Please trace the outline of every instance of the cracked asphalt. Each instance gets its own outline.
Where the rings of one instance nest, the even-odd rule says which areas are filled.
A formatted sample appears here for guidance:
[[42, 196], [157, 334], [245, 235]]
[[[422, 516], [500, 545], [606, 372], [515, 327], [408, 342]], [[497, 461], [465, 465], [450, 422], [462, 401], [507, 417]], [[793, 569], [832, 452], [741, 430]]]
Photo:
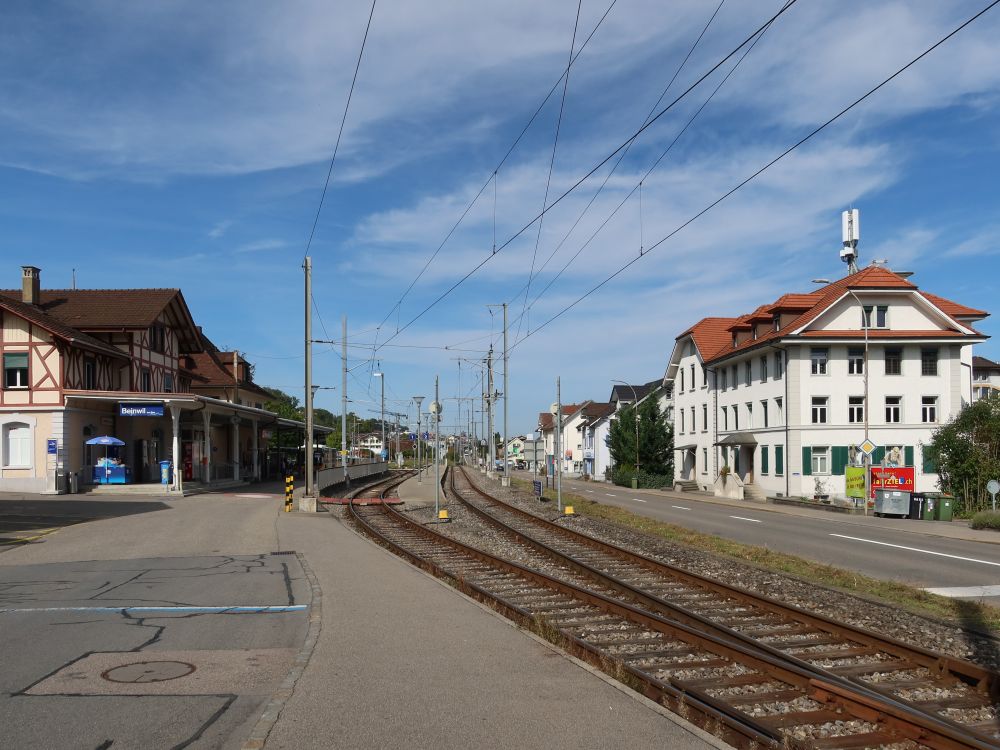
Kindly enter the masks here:
[[[129, 748], [240, 747], [294, 660], [307, 634], [310, 590], [296, 554], [271, 554], [280, 550], [275, 524], [261, 522], [274, 516], [273, 500], [242, 501], [220, 498], [199, 507], [186, 498], [160, 507], [158, 513], [116, 514], [62, 528], [60, 532], [3, 553], [0, 564], [0, 747]], [[134, 681], [117, 682], [104, 676], [117, 668], [117, 674], [141, 675]], [[52, 505], [53, 514], [66, 514], [65, 506]], [[31, 512], [44, 514], [45, 506], [35, 504]], [[0, 516], [11, 507], [0, 501]]]

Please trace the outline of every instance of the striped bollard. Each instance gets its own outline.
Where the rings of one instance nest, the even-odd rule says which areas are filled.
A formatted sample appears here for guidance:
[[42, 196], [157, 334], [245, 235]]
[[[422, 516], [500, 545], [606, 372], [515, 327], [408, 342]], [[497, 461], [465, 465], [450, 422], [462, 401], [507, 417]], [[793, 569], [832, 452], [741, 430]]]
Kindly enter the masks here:
[[291, 512], [293, 505], [294, 477], [295, 476], [289, 475], [286, 478], [285, 506], [284, 508], [285, 512]]

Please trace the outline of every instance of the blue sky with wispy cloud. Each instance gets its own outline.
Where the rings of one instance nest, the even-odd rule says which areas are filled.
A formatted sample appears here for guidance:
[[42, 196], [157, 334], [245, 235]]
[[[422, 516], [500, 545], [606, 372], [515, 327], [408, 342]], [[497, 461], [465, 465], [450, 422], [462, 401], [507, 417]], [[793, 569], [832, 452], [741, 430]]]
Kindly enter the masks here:
[[[493, 251], [494, 226], [499, 245], [541, 210], [560, 99], [558, 90], [496, 177], [482, 196], [401, 305], [395, 306], [566, 66], [576, 9], [575, 2], [407, 2], [379, 0], [330, 190], [312, 248], [318, 337], [339, 338], [341, 314], [348, 314], [352, 335], [350, 396], [363, 414], [379, 392], [361, 344], [391, 340], [376, 356], [391, 400], [429, 392], [439, 371], [445, 397], [476, 392], [472, 365], [464, 364], [460, 391], [456, 357], [480, 358], [479, 352], [415, 348], [462, 343], [459, 349], [482, 350], [500, 330], [486, 305], [510, 301], [513, 319], [520, 317], [531, 262], [545, 267], [531, 285], [530, 309], [519, 325], [524, 337], [640, 251], [678, 226], [983, 6], [980, 2], [823, 2], [800, 0], [772, 26], [644, 183], [641, 191], [622, 202], [732, 66], [725, 66], [640, 136], [574, 230], [570, 231], [611, 167], [604, 167], [547, 215], [539, 237], [533, 226], [401, 334], [402, 327]], [[257, 380], [301, 394], [302, 260], [368, 12], [368, 2], [107, 2], [9, 2], [0, 13], [0, 223], [8, 286], [16, 286], [21, 263], [39, 265], [45, 287], [69, 287], [73, 267], [82, 287], [179, 286], [198, 320], [219, 345], [238, 347], [257, 363]], [[554, 398], [554, 377], [561, 374], [565, 401], [607, 397], [611, 378], [645, 382], [661, 375], [675, 335], [703, 315], [740, 314], [787, 291], [807, 291], [814, 276], [839, 277], [840, 211], [852, 205], [862, 209], [862, 262], [883, 257], [929, 291], [995, 312], [1000, 249], [1000, 8], [985, 16], [809, 143], [563, 316], [517, 345], [511, 360], [511, 431], [525, 431]], [[549, 195], [560, 195], [641, 125], [718, 3], [618, 0], [572, 69]], [[665, 99], [669, 102], [782, 5], [727, 0]], [[316, 382], [340, 386], [339, 358], [321, 345], [316, 356]], [[611, 0], [583, 1], [577, 43], [592, 31]], [[339, 393], [321, 390], [316, 403], [339, 412]], [[1000, 345], [990, 340], [981, 353], [1000, 357]], [[981, 330], [997, 336], [997, 322], [988, 318]]]

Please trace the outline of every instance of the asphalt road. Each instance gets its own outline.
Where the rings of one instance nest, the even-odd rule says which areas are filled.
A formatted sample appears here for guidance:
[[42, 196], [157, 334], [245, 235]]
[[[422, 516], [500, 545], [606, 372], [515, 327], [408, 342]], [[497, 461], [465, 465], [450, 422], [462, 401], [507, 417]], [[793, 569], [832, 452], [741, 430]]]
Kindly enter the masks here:
[[[165, 503], [154, 500], [64, 501], [43, 499], [18, 501], [0, 499], [0, 528], [8, 538], [23, 538], [26, 527], [52, 531], [23, 542], [11, 542], [0, 558], [0, 747], [82, 748], [240, 747], [295, 660], [308, 626], [310, 590], [296, 554], [278, 552], [272, 521], [262, 522], [261, 511], [273, 520], [275, 503], [259, 501], [233, 509], [239, 500], [219, 500], [214, 507], [201, 507], [186, 499]], [[219, 536], [223, 527], [231, 529], [231, 539]]]
[[[820, 518], [762, 510], [752, 505], [739, 508], [702, 501], [696, 496], [683, 499], [653, 491], [633, 490], [604, 483], [563, 480], [563, 489], [599, 502], [619, 506], [649, 517], [741, 542], [758, 545], [859, 572], [877, 578], [897, 581], [924, 588], [969, 588], [964, 592], [949, 591], [949, 596], [961, 593], [962, 597], [1000, 605], [1000, 545], [946, 538], [888, 528], [877, 518], [844, 517], [831, 512]], [[923, 521], [904, 521], [916, 525], [935, 523]]]

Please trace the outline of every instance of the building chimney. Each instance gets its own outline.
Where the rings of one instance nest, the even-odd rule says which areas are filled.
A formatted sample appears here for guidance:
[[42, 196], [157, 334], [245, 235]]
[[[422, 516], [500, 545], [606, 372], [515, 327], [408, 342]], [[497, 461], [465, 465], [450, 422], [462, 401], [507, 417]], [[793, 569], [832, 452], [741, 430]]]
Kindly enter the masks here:
[[32, 266], [22, 266], [23, 275], [22, 282], [22, 300], [25, 304], [36, 305], [40, 304], [40, 269]]

